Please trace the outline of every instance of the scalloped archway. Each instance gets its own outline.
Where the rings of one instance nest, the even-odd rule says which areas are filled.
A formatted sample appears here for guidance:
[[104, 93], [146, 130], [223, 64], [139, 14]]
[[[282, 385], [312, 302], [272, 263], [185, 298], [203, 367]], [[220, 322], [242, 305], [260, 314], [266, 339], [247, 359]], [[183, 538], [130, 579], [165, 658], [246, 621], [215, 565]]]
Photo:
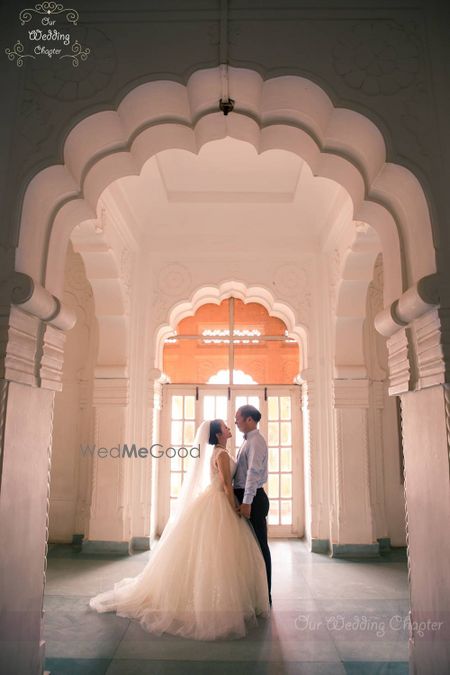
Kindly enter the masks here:
[[162, 325], [157, 329], [155, 339], [155, 368], [162, 371], [164, 340], [175, 333], [178, 323], [183, 319], [189, 316], [193, 316], [200, 306], [206, 304], [219, 304], [224, 300], [231, 297], [235, 297], [246, 303], [256, 302], [262, 305], [270, 315], [280, 319], [285, 323], [289, 336], [295, 338], [300, 347], [299, 354], [299, 378], [304, 369], [308, 368], [308, 331], [303, 325], [296, 323], [294, 312], [288, 304], [276, 300], [269, 290], [261, 286], [255, 286], [247, 287], [244, 283], [234, 280], [228, 280], [217, 286], [202, 286], [193, 293], [190, 299], [175, 303], [169, 311], [168, 322]]
[[104, 189], [121, 177], [138, 174], [147, 160], [156, 153], [171, 148], [180, 148], [195, 153], [207, 142], [228, 136], [252, 143], [259, 153], [269, 149], [283, 149], [297, 154], [307, 163], [315, 175], [332, 179], [345, 188], [353, 202], [353, 218], [368, 223], [377, 231], [381, 244], [385, 269], [384, 306], [388, 305], [418, 279], [435, 271], [435, 257], [432, 239], [430, 216], [424, 192], [417, 178], [407, 168], [387, 162], [385, 143], [378, 128], [365, 117], [351, 110], [336, 108], [321, 88], [303, 77], [283, 76], [264, 80], [253, 70], [230, 68], [230, 92], [236, 102], [235, 112], [227, 117], [216, 111], [221, 93], [221, 77], [219, 68], [196, 71], [185, 86], [171, 81], [157, 81], [138, 86], [122, 99], [117, 109], [88, 116], [71, 130], [64, 145], [64, 164], [46, 168], [34, 177], [26, 190], [21, 216], [19, 245], [16, 260], [16, 269], [31, 276], [56, 295], [60, 294], [63, 282], [63, 271], [59, 261], [63, 258], [71, 232], [81, 221], [95, 219], [98, 200]]
[[334, 338], [335, 350], [334, 360], [335, 372], [335, 378], [363, 378], [367, 377], [363, 343], [363, 326], [366, 316], [366, 303], [368, 287], [373, 277], [373, 271], [376, 259], [380, 252], [380, 242], [376, 232], [366, 222], [355, 223], [355, 237], [342, 259], [336, 296], [335, 334]]

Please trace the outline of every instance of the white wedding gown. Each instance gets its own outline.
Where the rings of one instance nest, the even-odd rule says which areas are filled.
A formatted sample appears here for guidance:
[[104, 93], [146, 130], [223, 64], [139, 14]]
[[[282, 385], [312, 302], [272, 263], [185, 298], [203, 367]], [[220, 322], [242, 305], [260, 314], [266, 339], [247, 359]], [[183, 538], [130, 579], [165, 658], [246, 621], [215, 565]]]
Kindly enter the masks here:
[[[268, 591], [265, 564], [256, 536], [245, 518], [237, 516], [228, 502], [216, 462], [218, 455], [225, 450], [216, 447], [211, 458], [209, 486], [188, 506], [167, 536], [160, 541], [143, 571], [137, 577], [124, 579], [111, 590], [100, 594], [90, 600], [90, 607], [100, 612], [115, 611], [120, 616], [138, 619], [145, 630], [159, 635], [165, 632], [193, 639], [206, 640], [244, 637], [248, 626], [257, 624], [257, 615], [265, 617], [269, 615]], [[236, 462], [229, 454], [231, 476], [236, 471]]]

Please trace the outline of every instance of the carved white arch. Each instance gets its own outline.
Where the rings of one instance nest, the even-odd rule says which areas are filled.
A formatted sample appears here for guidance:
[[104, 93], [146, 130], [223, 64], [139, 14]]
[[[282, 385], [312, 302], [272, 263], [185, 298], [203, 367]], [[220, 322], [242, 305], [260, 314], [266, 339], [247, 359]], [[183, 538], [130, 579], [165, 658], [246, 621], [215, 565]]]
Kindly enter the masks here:
[[368, 286], [372, 280], [375, 261], [381, 250], [380, 242], [376, 232], [366, 222], [355, 223], [355, 236], [350, 246], [343, 257], [340, 277], [338, 282], [335, 331], [335, 378], [367, 378], [363, 346], [363, 325], [366, 315], [366, 306]]
[[[126, 294], [117, 255], [107, 233], [99, 225], [99, 221], [84, 221], [77, 226], [71, 234], [71, 240], [75, 251], [81, 255], [86, 271], [86, 276], [92, 288], [95, 308], [95, 315], [98, 325], [98, 342], [96, 364], [96, 375], [106, 372], [101, 368], [106, 366], [108, 376], [127, 377], [128, 345], [129, 325], [126, 302]], [[58, 265], [64, 265], [65, 257], [58, 261]]]
[[287, 303], [278, 301], [269, 290], [261, 286], [247, 286], [238, 280], [229, 280], [216, 285], [202, 286], [194, 291], [189, 299], [174, 303], [168, 314], [168, 322], [156, 328], [155, 341], [155, 368], [161, 371], [163, 370], [163, 352], [165, 339], [175, 334], [178, 323], [183, 319], [189, 316], [193, 316], [200, 306], [207, 304], [219, 304], [224, 300], [231, 297], [235, 297], [246, 303], [260, 303], [270, 315], [280, 319], [285, 323], [289, 336], [296, 340], [299, 345], [299, 376], [308, 366], [308, 332], [305, 326], [297, 322], [294, 311]]
[[382, 135], [376, 126], [364, 116], [351, 110], [335, 108], [321, 87], [304, 78], [295, 76], [275, 77], [265, 81], [252, 69], [229, 68], [229, 91], [236, 104], [235, 111], [226, 117], [217, 111], [221, 90], [221, 74], [218, 68], [196, 71], [185, 86], [172, 81], [158, 81], [140, 85], [125, 96], [116, 110], [92, 114], [76, 125], [67, 136], [64, 147], [64, 164], [45, 168], [33, 178], [26, 191], [21, 216], [19, 245], [16, 260], [16, 268], [44, 284], [51, 293], [60, 294], [63, 274], [58, 263], [65, 251], [70, 232], [80, 221], [95, 218], [98, 199], [112, 181], [128, 175], [138, 175], [149, 158], [162, 150], [178, 148], [197, 153], [206, 142], [229, 136], [252, 143], [259, 154], [269, 149], [283, 149], [296, 153], [306, 161], [315, 175], [330, 178], [343, 186], [353, 201], [353, 219], [368, 222], [378, 232], [383, 253], [385, 274], [384, 305], [390, 304], [408, 287], [422, 277], [435, 271], [435, 257], [432, 239], [430, 216], [424, 192], [417, 178], [406, 168], [386, 162], [386, 149]]

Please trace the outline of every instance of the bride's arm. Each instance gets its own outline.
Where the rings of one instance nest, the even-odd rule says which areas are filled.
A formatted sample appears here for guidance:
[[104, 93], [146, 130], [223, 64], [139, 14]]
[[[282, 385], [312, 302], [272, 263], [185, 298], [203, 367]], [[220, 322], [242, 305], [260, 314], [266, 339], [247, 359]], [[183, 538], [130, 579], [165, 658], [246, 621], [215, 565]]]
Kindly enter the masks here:
[[233, 489], [232, 485], [230, 469], [230, 462], [228, 454], [225, 452], [221, 452], [218, 456], [216, 461], [219, 469], [224, 487], [224, 490], [227, 496], [229, 502], [235, 512], [236, 512], [237, 508]]

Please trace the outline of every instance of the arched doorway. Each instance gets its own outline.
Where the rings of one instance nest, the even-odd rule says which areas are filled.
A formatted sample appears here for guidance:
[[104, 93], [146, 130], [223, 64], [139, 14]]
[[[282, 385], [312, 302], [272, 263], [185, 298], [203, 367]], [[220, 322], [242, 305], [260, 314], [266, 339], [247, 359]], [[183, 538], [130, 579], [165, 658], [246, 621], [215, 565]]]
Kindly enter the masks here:
[[[168, 438], [172, 447], [187, 446], [193, 442], [195, 429], [203, 419], [224, 418], [232, 431], [232, 452], [236, 452], [243, 440], [242, 435], [234, 426], [234, 414], [238, 407], [250, 403], [262, 412], [261, 431], [268, 441], [269, 451], [267, 490], [271, 506], [268, 519], [270, 536], [304, 536], [304, 514], [302, 427], [299, 384], [297, 384], [299, 368], [299, 347], [294, 338], [289, 337], [287, 327], [280, 319], [270, 316], [266, 309], [257, 303], [245, 303], [232, 295], [218, 304], [203, 304], [193, 316], [180, 320], [175, 335], [165, 340], [163, 359], [164, 376], [170, 381], [163, 385], [163, 403], [162, 436]], [[185, 472], [189, 465], [189, 455], [184, 459], [176, 456], [164, 464], [160, 464], [159, 491], [159, 530], [162, 530], [179, 492]]]
[[323, 90], [308, 80], [294, 76], [276, 77], [265, 82], [254, 71], [230, 68], [230, 90], [240, 103], [229, 118], [211, 110], [220, 97], [221, 77], [219, 69], [199, 71], [191, 76], [187, 87], [168, 81], [155, 82], [138, 86], [123, 99], [118, 110], [89, 115], [71, 131], [65, 142], [65, 164], [42, 170], [31, 182], [25, 194], [21, 217], [20, 238], [16, 262], [16, 270], [28, 274], [54, 292], [60, 292], [62, 279], [61, 250], [65, 250], [70, 233], [83, 220], [96, 218], [97, 202], [104, 189], [120, 176], [138, 174], [150, 156], [164, 149], [181, 148], [193, 152], [209, 141], [228, 136], [252, 143], [260, 152], [274, 148], [288, 150], [302, 157], [316, 176], [325, 176], [343, 186], [352, 199], [355, 220], [367, 221], [379, 233], [385, 258], [386, 280], [384, 305], [396, 299], [409, 284], [436, 270], [429, 213], [423, 189], [415, 177], [407, 169], [386, 162], [386, 151], [381, 133], [368, 119], [349, 110], [335, 108]]
[[[232, 70], [232, 85], [241, 104], [227, 121], [211, 108], [217, 102], [220, 78], [215, 69], [194, 74], [189, 83], [189, 97], [185, 87], [168, 81], [139, 86], [125, 98], [120, 107], [120, 120], [116, 111], [91, 115], [73, 129], [65, 145], [65, 164], [42, 171], [30, 184], [24, 200], [16, 269], [35, 282], [29, 297], [18, 295], [15, 301], [39, 321], [53, 321], [60, 308], [45, 312], [36, 297], [62, 296], [63, 261], [69, 237], [78, 240], [80, 252], [87, 263], [99, 256], [98, 281], [99, 297], [105, 319], [99, 327], [99, 344], [104, 345], [102, 369], [98, 371], [97, 406], [107, 408], [112, 401], [120, 407], [120, 415], [107, 411], [102, 422], [127, 422], [128, 390], [126, 314], [120, 304], [120, 316], [111, 315], [104, 279], [112, 279], [119, 299], [123, 292], [106, 246], [97, 245], [98, 201], [104, 190], [116, 180], [140, 172], [151, 155], [171, 147], [182, 148], [194, 153], [209, 141], [229, 137], [250, 143], [261, 151], [279, 148], [302, 157], [314, 175], [338, 182], [350, 197], [353, 220], [368, 223], [378, 233], [385, 267], [384, 306], [388, 307], [410, 286], [435, 270], [430, 221], [424, 194], [417, 180], [406, 169], [387, 164], [383, 140], [378, 130], [363, 117], [349, 111], [335, 109], [322, 90], [302, 78], [280, 77], [263, 83], [257, 74], [250, 71]], [[48, 353], [49, 340], [57, 335], [50, 329], [35, 335], [37, 346], [33, 371], [40, 370], [42, 355]], [[46, 387], [48, 381], [44, 376], [37, 381], [30, 376], [30, 382], [45, 389], [47, 421], [50, 430], [53, 400]], [[117, 480], [122, 497], [133, 494], [133, 477], [119, 473]], [[24, 406], [23, 392], [13, 386], [10, 393], [11, 408]], [[113, 352], [108, 351], [109, 330], [113, 327], [117, 338]], [[45, 452], [50, 452], [49, 433], [43, 434], [40, 441]], [[289, 290], [292, 268], [281, 274], [284, 285]], [[110, 482], [103, 475], [95, 486], [109, 489]], [[190, 297], [195, 285], [189, 284], [182, 297]], [[144, 364], [145, 375], [150, 369], [151, 357]], [[15, 348], [13, 337], [8, 345], [11, 354]], [[41, 521], [41, 534], [45, 540], [45, 523]], [[308, 383], [310, 394], [315, 390], [311, 379]], [[124, 537], [130, 535], [129, 529], [123, 527]], [[56, 330], [66, 327], [63, 321]], [[118, 505], [125, 513], [124, 502]]]

